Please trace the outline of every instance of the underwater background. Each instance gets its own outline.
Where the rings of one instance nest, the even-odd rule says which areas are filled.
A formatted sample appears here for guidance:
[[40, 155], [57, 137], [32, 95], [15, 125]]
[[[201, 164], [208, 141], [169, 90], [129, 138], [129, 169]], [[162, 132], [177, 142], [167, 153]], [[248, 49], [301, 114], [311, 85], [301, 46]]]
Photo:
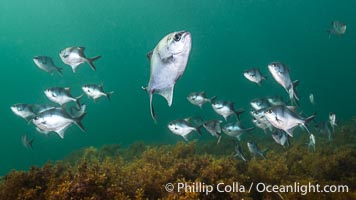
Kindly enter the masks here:
[[[273, 61], [280, 61], [290, 66], [292, 80], [301, 80], [298, 89], [301, 99], [301, 111], [308, 116], [316, 111], [318, 120], [328, 120], [328, 112], [335, 112], [340, 125], [351, 121], [356, 112], [356, 87], [355, 83], [356, 43], [356, 1], [342, 0], [295, 1], [277, 0], [218, 0], [214, 1], [190, 0], [156, 0], [152, 1], [134, 0], [130, 1], [118, 0], [92, 1], [94, 0], [61, 1], [49, 0], [14, 1], [2, 0], [0, 4], [0, 33], [1, 83], [0, 114], [2, 141], [0, 147], [1, 177], [13, 170], [27, 170], [32, 166], [41, 166], [50, 160], [61, 160], [73, 152], [91, 146], [98, 148], [104, 145], [115, 144], [125, 147], [139, 141], [152, 145], [173, 144], [183, 140], [180, 136], [174, 135], [168, 130], [167, 125], [170, 121], [191, 116], [200, 116], [205, 119], [224, 119], [214, 113], [210, 105], [204, 105], [202, 110], [190, 104], [185, 98], [190, 92], [205, 91], [208, 95], [235, 102], [237, 108], [250, 109], [249, 101], [254, 98], [272, 95], [280, 95], [288, 99], [286, 91], [274, 81], [267, 68], [267, 64]], [[81, 101], [87, 105], [87, 115], [83, 121], [86, 130], [85, 134], [75, 125], [66, 130], [65, 139], [60, 139], [57, 134], [44, 135], [37, 132], [33, 126], [11, 113], [10, 106], [17, 103], [50, 103], [43, 92], [46, 88], [56, 86], [71, 87], [73, 96], [78, 96], [82, 93], [81, 86], [90, 83], [103, 83], [106, 91], [114, 91], [110, 102], [104, 98], [96, 103], [86, 97]], [[149, 80], [150, 66], [146, 54], [151, 51], [162, 37], [171, 32], [187, 29], [192, 35], [192, 48], [186, 71], [175, 86], [173, 104], [170, 108], [162, 97], [155, 95], [154, 102], [158, 123], [154, 123], [150, 116], [148, 95], [141, 89]], [[58, 55], [60, 50], [70, 46], [85, 46], [87, 57], [102, 56], [95, 64], [97, 69], [94, 73], [86, 63], [79, 67], [76, 74], [61, 61]], [[31, 59], [38, 55], [47, 55], [52, 57], [56, 65], [63, 68], [64, 77], [55, 74], [52, 76], [38, 69]], [[269, 79], [260, 87], [244, 78], [243, 71], [252, 67], [258, 67]], [[328, 37], [327, 30], [334, 19], [347, 23], [346, 35]], [[21, 136], [26, 133], [35, 139], [32, 150], [24, 148], [21, 143]], [[263, 136], [262, 131], [255, 129], [252, 134], [240, 141], [246, 150], [246, 140], [258, 140]], [[193, 136], [204, 144], [216, 140], [205, 131], [201, 137]], [[249, 113], [245, 112], [240, 119], [246, 127], [253, 126]], [[272, 139], [260, 141], [261, 146], [276, 145]], [[314, 93], [316, 106], [311, 105], [309, 101], [309, 93]], [[297, 137], [303, 134], [302, 129], [297, 129]], [[317, 151], [324, 148], [321, 144], [316, 147]], [[337, 145], [343, 145], [342, 137]], [[224, 134], [223, 140], [229, 138]], [[232, 146], [231, 153], [235, 152]]]

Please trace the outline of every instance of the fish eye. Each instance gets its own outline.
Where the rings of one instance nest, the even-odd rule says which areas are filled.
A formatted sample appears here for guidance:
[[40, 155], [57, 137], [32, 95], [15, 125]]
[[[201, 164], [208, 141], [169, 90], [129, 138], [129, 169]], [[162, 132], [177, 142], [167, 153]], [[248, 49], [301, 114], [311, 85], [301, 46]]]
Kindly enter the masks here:
[[34, 120], [38, 120], [39, 119], [37, 115], [36, 117], [35, 115]]
[[270, 114], [272, 114], [272, 110], [270, 108], [267, 112]]
[[182, 34], [180, 33], [178, 33], [174, 35], [174, 41], [178, 42], [179, 41], [180, 41]]

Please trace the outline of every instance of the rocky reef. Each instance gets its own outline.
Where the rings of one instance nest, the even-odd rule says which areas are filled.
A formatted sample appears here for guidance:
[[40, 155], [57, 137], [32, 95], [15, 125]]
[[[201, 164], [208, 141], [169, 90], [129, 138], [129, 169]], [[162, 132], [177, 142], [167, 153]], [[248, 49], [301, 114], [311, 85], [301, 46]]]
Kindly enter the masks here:
[[[56, 163], [50, 162], [41, 167], [33, 167], [26, 171], [12, 171], [0, 180], [0, 200], [13, 200], [18, 199], [25, 200], [36, 199], [60, 200], [67, 199], [77, 200], [140, 199], [278, 199], [356, 199], [356, 129], [354, 124], [350, 123], [338, 128], [331, 141], [322, 136], [318, 136], [316, 151], [311, 153], [306, 145], [307, 135], [300, 134], [298, 138], [294, 138], [290, 147], [286, 149], [274, 143], [269, 135], [255, 137], [258, 144], [264, 148], [269, 148], [266, 160], [259, 158], [254, 159], [249, 153], [246, 145], [242, 145], [242, 149], [248, 158], [247, 163], [233, 156], [235, 143], [225, 138], [217, 146], [216, 141], [205, 140], [188, 142], [190, 143], [180, 142], [174, 145], [147, 145], [143, 143], [136, 143], [127, 148], [123, 148], [118, 145], [107, 145], [100, 148], [89, 147], [73, 153], [64, 160]], [[254, 188], [250, 191], [220, 192], [215, 189], [209, 193], [183, 190], [178, 193], [177, 188], [179, 183], [185, 183], [190, 186], [199, 183], [215, 186], [221, 183], [232, 185], [237, 182], [241, 186], [246, 186], [246, 191], [251, 183], [264, 183], [272, 185], [290, 185], [296, 182], [300, 184], [341, 185], [348, 185], [349, 192], [323, 193], [310, 192], [304, 195], [300, 192], [259, 192]], [[171, 183], [174, 188], [170, 193], [166, 191], [166, 183]]]

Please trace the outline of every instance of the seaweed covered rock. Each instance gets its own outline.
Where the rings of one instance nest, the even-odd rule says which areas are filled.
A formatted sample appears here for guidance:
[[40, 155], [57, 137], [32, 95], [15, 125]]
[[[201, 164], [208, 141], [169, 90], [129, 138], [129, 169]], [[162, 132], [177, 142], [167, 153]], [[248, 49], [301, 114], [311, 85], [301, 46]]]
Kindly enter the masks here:
[[[214, 141], [192, 142], [188, 143], [180, 142], [174, 145], [162, 145], [148, 146], [141, 142], [132, 145], [125, 149], [118, 145], [106, 145], [101, 148], [89, 147], [69, 155], [63, 162], [48, 163], [41, 167], [33, 167], [27, 171], [12, 171], [0, 180], [0, 200], [29, 199], [48, 199], [52, 200], [73, 199], [89, 199], [93, 200], [108, 199], [356, 199], [356, 159], [355, 126], [341, 127], [334, 137], [333, 141], [319, 137], [317, 149], [315, 152], [309, 152], [303, 136], [294, 140], [290, 148], [284, 149], [277, 145], [273, 146], [263, 140], [257, 141], [269, 149], [266, 160], [249, 156], [247, 163], [233, 156], [233, 142], [226, 140], [217, 145]], [[313, 192], [305, 194], [298, 192], [259, 192], [256, 186], [259, 182], [268, 185], [293, 185], [294, 183], [302, 185], [314, 184], [327, 185], [347, 185], [350, 192], [336, 193], [319, 193]], [[206, 190], [209, 185], [215, 188], [211, 191], [203, 191], [197, 187], [202, 183]], [[178, 192], [178, 189], [183, 183], [186, 188]], [[233, 185], [237, 191], [229, 191]], [[243, 150], [247, 155], [247, 149], [243, 146]], [[252, 182], [255, 186], [248, 190]], [[227, 191], [217, 191], [218, 187]], [[167, 187], [173, 189], [167, 192]]]

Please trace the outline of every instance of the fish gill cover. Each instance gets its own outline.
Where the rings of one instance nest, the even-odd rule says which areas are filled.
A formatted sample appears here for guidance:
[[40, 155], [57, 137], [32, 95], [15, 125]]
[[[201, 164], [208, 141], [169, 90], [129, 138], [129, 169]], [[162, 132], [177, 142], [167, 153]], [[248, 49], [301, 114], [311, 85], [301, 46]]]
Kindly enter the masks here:
[[[355, 100], [354, 70], [356, 46], [355, 33], [352, 28], [356, 26], [355, 3], [347, 1], [316, 1], [310, 2], [288, 1], [215, 1], [207, 3], [202, 1], [113, 1], [44, 1], [37, 0], [22, 2], [0, 1], [1, 17], [0, 49], [3, 69], [0, 82], [4, 87], [0, 106], [2, 127], [0, 199], [223, 199], [355, 199], [355, 119]], [[244, 186], [260, 182], [276, 185], [300, 184], [347, 185], [350, 192], [326, 193], [275, 192], [269, 193], [260, 191], [219, 193], [215, 190], [207, 195], [203, 192], [176, 191], [168, 192], [166, 186], [177, 188], [179, 183], [217, 185], [222, 182], [230, 184], [237, 182]]]

